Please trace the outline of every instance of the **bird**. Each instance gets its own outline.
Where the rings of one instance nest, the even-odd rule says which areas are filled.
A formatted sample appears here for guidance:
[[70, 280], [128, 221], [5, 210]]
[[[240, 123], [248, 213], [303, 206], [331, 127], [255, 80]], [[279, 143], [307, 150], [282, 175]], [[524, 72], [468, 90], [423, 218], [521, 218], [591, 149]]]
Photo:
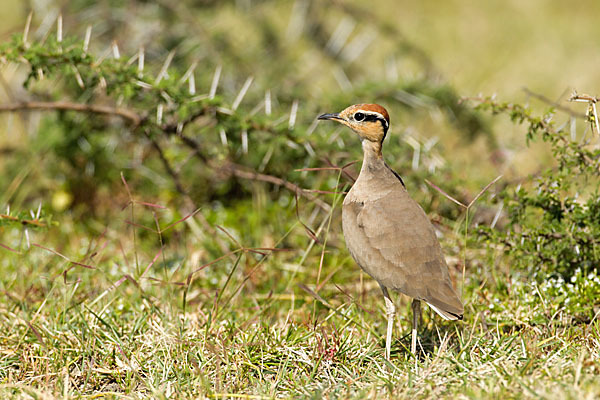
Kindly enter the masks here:
[[452, 284], [447, 264], [433, 226], [426, 214], [419, 204], [411, 198], [401, 177], [385, 162], [382, 152], [383, 142], [390, 126], [389, 114], [385, 108], [377, 104], [356, 104], [348, 107], [338, 113], [329, 113], [318, 116], [318, 120], [334, 121], [348, 127], [357, 134], [362, 144], [363, 160], [359, 176], [345, 197], [342, 207], [342, 230], [348, 250], [355, 261], [364, 271], [378, 282], [385, 300], [387, 319], [385, 358], [390, 361], [392, 330], [396, 309], [388, 290], [400, 292], [412, 298], [411, 308], [413, 313], [411, 347], [412, 354], [416, 355], [418, 321], [421, 315], [421, 300], [446, 320], [463, 320], [464, 307]]

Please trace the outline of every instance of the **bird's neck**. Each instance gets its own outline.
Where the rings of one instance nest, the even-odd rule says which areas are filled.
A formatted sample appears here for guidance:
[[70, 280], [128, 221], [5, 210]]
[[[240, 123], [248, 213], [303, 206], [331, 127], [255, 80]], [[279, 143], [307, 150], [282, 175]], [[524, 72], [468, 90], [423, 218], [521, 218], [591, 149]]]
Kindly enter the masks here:
[[363, 160], [363, 164], [368, 163], [383, 163], [382, 146], [382, 142], [375, 142], [365, 139], [362, 140], [363, 156], [364, 154]]
[[385, 165], [384, 159], [382, 153], [382, 146], [380, 142], [373, 142], [365, 139], [364, 138], [362, 142], [363, 152], [363, 162], [360, 175], [363, 175], [363, 178], [373, 174], [377, 175], [379, 172]]

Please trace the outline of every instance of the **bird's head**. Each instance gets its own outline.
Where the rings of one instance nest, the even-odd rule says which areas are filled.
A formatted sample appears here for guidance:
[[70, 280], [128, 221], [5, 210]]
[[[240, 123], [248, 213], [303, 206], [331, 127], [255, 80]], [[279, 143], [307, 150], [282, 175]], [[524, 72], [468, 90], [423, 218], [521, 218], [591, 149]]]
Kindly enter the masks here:
[[380, 144], [385, 138], [389, 125], [389, 115], [385, 108], [376, 104], [356, 104], [348, 107], [339, 113], [323, 114], [318, 117], [319, 120], [333, 120], [349, 127], [360, 136], [361, 140], [366, 140]]

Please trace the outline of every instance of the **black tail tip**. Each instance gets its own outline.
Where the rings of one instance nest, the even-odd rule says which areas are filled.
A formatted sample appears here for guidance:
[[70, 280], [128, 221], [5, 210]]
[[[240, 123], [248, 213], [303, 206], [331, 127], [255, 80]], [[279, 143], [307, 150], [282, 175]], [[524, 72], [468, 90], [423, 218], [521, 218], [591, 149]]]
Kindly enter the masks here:
[[463, 320], [463, 314], [461, 314], [449, 313], [452, 315], [455, 317], [456, 317], [457, 320]]

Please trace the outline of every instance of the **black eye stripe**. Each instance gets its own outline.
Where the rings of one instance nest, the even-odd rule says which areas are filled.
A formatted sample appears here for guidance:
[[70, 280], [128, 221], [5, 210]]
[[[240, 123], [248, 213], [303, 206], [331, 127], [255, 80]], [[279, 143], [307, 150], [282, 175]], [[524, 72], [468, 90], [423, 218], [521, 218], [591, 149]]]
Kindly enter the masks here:
[[[385, 130], [387, 130], [389, 124], [388, 124], [387, 120], [386, 120], [381, 116], [377, 114], [365, 113], [360, 113], [360, 112], [355, 114], [355, 118], [358, 122], [373, 122], [380, 121]], [[364, 118], [358, 119], [356, 119], [357, 114]]]
[[369, 121], [374, 122], [381, 119], [381, 118], [376, 115], [372, 114], [366, 114], [364, 121]]

